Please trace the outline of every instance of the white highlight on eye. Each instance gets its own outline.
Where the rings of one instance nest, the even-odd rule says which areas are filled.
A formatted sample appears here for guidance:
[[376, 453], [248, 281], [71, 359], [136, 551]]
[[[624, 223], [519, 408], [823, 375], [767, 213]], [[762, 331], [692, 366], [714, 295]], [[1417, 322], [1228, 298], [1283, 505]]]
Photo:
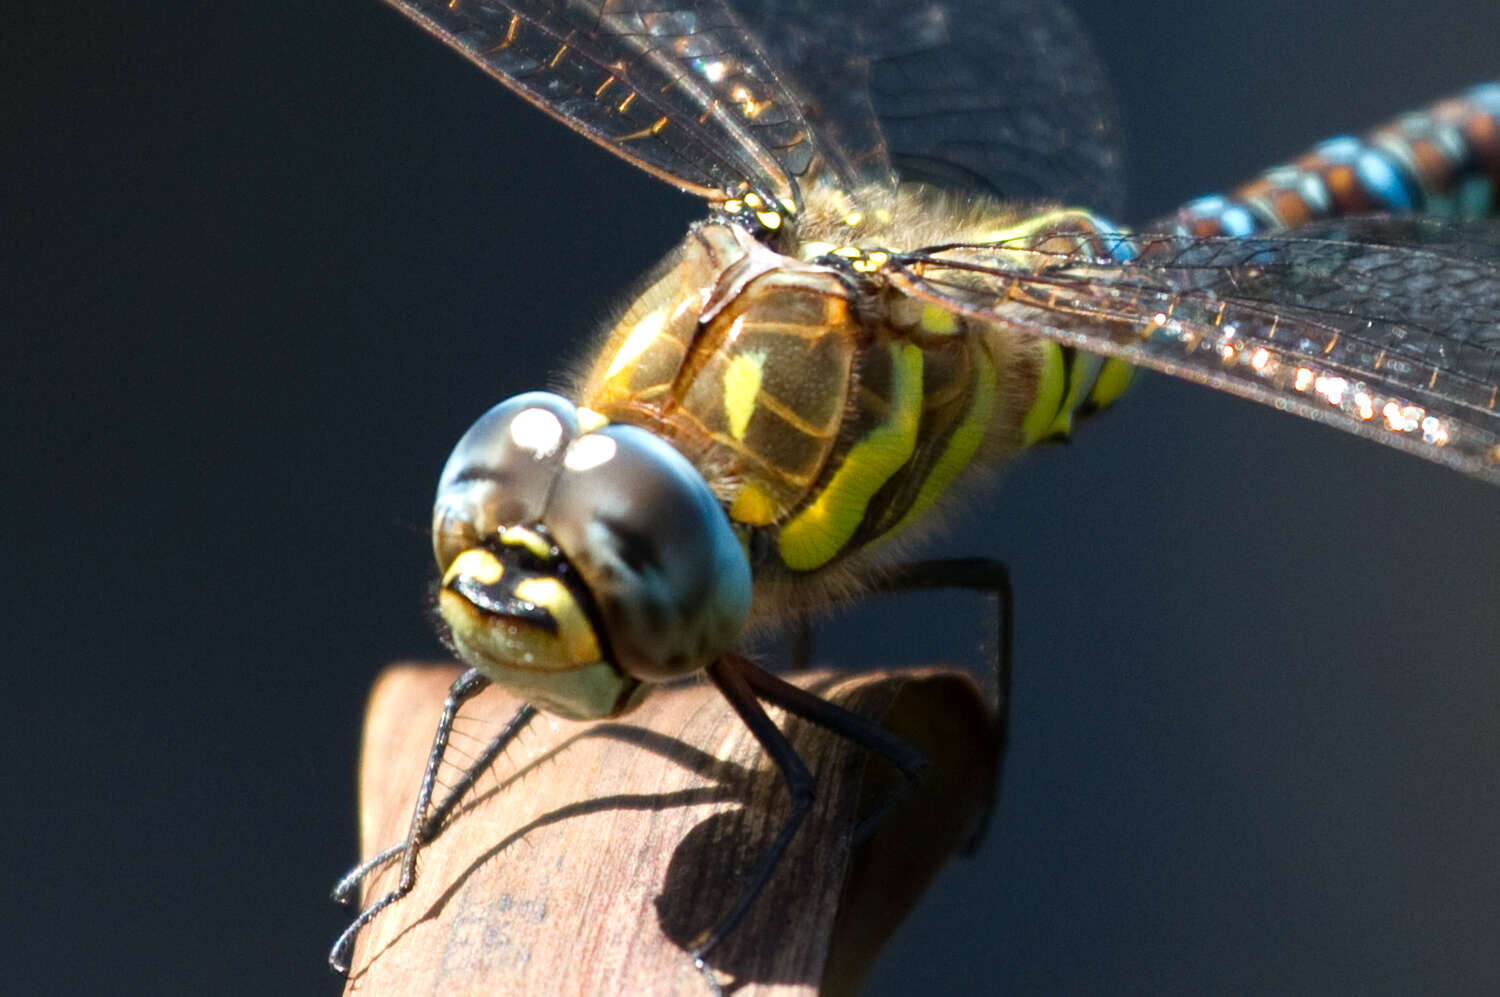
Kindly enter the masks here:
[[564, 457], [564, 466], [570, 470], [578, 472], [591, 470], [613, 459], [618, 449], [616, 441], [611, 437], [598, 434], [589, 434], [579, 438], [569, 445]]
[[510, 436], [517, 446], [531, 453], [534, 458], [540, 460], [549, 458], [557, 451], [564, 433], [564, 427], [555, 414], [543, 408], [534, 407], [523, 410], [512, 419], [510, 426]]

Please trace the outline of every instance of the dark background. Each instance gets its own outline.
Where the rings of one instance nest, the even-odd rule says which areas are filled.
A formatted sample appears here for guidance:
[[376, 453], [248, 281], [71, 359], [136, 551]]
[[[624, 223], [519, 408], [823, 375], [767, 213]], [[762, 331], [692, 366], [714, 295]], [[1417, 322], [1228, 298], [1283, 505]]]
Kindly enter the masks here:
[[[637, 276], [677, 239], [700, 208], [544, 119], [376, 2], [29, 5], [7, 14], [4, 55], [0, 348], [4, 445], [5, 663], [4, 974], [9, 992], [330, 993], [323, 957], [344, 916], [322, 897], [356, 853], [353, 784], [362, 696], [384, 662], [441, 654], [423, 619], [427, 509], [436, 473], [456, 436], [495, 399], [548, 382]], [[1204, 390], [1151, 378], [1070, 447], [1028, 457], [938, 547], [1005, 557], [1018, 584], [1014, 740], [1002, 809], [978, 860], [953, 864], [877, 970], [872, 992], [1248, 991], [1493, 992], [1500, 988], [1500, 575], [1500, 492], [1400, 454]], [[1117, 81], [1130, 143], [1131, 220], [1227, 185], [1333, 131], [1369, 125], [1499, 71], [1500, 13], [1489, 1], [1120, 5], [1099, 1], [1080, 11]], [[848, 663], [877, 639], [902, 661], [978, 658], [979, 629], [970, 602], [948, 595], [852, 615], [824, 646]]]

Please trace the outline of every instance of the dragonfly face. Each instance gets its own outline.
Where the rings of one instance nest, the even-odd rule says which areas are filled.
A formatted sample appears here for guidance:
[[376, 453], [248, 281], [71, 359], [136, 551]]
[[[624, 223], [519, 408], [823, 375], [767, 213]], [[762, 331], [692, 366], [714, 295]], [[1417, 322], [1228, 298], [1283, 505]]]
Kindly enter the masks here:
[[619, 715], [639, 701], [644, 685], [697, 671], [734, 645], [749, 610], [750, 567], [713, 494], [689, 463], [663, 441], [632, 426], [610, 425], [555, 395], [531, 392], [498, 405], [478, 421], [458, 444], [442, 474], [434, 515], [434, 552], [443, 575], [438, 607], [460, 656], [492, 678], [550, 710], [575, 719]]

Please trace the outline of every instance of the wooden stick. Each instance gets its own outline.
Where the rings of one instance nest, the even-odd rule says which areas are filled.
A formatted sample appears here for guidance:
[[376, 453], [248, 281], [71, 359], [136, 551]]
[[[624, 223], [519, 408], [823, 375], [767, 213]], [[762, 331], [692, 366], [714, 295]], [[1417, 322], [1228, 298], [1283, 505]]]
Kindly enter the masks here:
[[[700, 683], [661, 691], [620, 722], [580, 723], [539, 717], [471, 793], [471, 798], [421, 858], [416, 889], [363, 929], [347, 991], [365, 994], [708, 994], [709, 986], [686, 954], [689, 941], [732, 902], [760, 848], [774, 836], [788, 800], [779, 775], [715, 689]], [[877, 717], [927, 755], [933, 767], [858, 847], [849, 842], [861, 814], [883, 805], [904, 781], [887, 766], [821, 729], [771, 710], [818, 781], [817, 806], [746, 921], [707, 958], [717, 980], [737, 994], [848, 993], [857, 988], [875, 955], [948, 855], [963, 844], [985, 814], [996, 772], [989, 717], [974, 683], [960, 673], [924, 669], [843, 678], [818, 672], [796, 677], [799, 684], [867, 716]], [[441, 702], [456, 668], [397, 665], [378, 680], [368, 709], [361, 778], [361, 834], [366, 857], [402, 839]], [[501, 690], [488, 690], [463, 710], [451, 751], [477, 751], [520, 704]], [[367, 882], [365, 898], [381, 894], [395, 881], [392, 867]]]

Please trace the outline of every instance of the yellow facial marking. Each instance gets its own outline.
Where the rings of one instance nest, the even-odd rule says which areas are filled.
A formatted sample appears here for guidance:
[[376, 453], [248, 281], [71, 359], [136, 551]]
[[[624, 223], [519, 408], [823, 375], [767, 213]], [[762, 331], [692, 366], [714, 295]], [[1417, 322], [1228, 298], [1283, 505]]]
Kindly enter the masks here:
[[442, 581], [444, 587], [448, 586], [453, 579], [461, 575], [470, 577], [483, 584], [489, 585], [498, 582], [503, 574], [504, 568], [498, 559], [490, 552], [481, 548], [472, 548], [462, 552], [457, 556], [444, 574]]
[[870, 499], [911, 456], [915, 446], [922, 405], [923, 354], [914, 344], [891, 344], [892, 368], [891, 410], [886, 420], [851, 447], [843, 462], [816, 499], [782, 528], [778, 538], [778, 552], [784, 564], [796, 571], [812, 570], [832, 560], [855, 533]]
[[517, 597], [547, 610], [552, 616], [558, 627], [557, 636], [565, 651], [560, 660], [551, 663], [551, 667], [558, 670], [600, 660], [601, 652], [592, 628], [571, 592], [556, 578], [538, 576], [525, 579], [516, 584], [514, 592]]
[[499, 538], [502, 543], [507, 545], [524, 547], [541, 560], [549, 557], [552, 549], [546, 539], [532, 529], [518, 525], [513, 525], [505, 528], [501, 533]]
[[662, 332], [667, 317], [665, 308], [658, 308], [639, 320], [627, 335], [624, 341], [616, 352], [605, 375], [606, 379], [612, 378], [622, 370], [633, 364], [656, 339]]
[[765, 350], [748, 350], [736, 355], [730, 362], [723, 375], [722, 383], [725, 411], [728, 419], [731, 436], [737, 440], [743, 441], [750, 420], [754, 412], [757, 398], [762, 384], [767, 356]]
[[440, 592], [439, 608], [461, 657], [499, 685], [550, 712], [570, 718], [589, 719], [615, 715], [640, 702], [640, 684], [600, 658], [597, 643], [568, 597], [543, 583], [556, 579], [533, 579], [517, 585], [520, 597], [546, 605], [558, 623], [557, 633], [522, 622], [485, 615], [463, 597], [447, 589]]
[[779, 213], [772, 211], [758, 211], [755, 216], [765, 228], [772, 230], [779, 229], [782, 219]]

